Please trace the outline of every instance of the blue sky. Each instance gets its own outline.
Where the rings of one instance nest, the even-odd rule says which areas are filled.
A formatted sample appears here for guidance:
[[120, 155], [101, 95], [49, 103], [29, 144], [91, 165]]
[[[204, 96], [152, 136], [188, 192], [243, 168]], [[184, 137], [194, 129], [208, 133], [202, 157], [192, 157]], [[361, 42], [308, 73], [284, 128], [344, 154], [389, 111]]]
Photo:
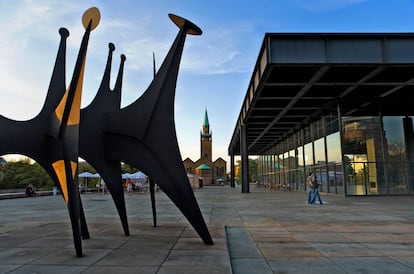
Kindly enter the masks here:
[[81, 18], [84, 11], [93, 6], [99, 7], [101, 14], [100, 24], [92, 33], [89, 44], [82, 101], [82, 107], [86, 107], [93, 98], [100, 84], [108, 52], [108, 42], [116, 45], [113, 62], [113, 80], [118, 69], [120, 53], [127, 56], [123, 81], [122, 106], [126, 106], [137, 99], [146, 89], [152, 78], [152, 55], [155, 51], [157, 67], [161, 64], [178, 31], [167, 15], [173, 13], [192, 21], [204, 31], [202, 36], [187, 36], [178, 77], [175, 101], [175, 122], [182, 158], [198, 159], [200, 152], [199, 136], [206, 107], [213, 136], [213, 160], [220, 157], [228, 161], [227, 149], [265, 32], [414, 32], [414, 0], [266, 0], [211, 0], [207, 1], [171, 0], [94, 0], [59, 1], [51, 0], [1, 0], [0, 5], [0, 114], [12, 119], [25, 120], [32, 118], [41, 110], [49, 83], [59, 41], [58, 29], [65, 26], [69, 31], [67, 54], [67, 79], [70, 79], [83, 31]]

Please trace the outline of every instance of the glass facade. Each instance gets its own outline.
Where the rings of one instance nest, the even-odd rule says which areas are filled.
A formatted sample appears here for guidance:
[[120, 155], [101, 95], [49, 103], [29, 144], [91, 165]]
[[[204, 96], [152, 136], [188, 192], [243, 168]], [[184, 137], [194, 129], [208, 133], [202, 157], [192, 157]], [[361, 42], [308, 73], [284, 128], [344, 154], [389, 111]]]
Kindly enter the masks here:
[[414, 180], [410, 170], [414, 171], [414, 126], [413, 117], [388, 116], [360, 117], [339, 117], [331, 113], [315, 122], [310, 124], [267, 151], [265, 155], [259, 156], [259, 180], [263, 183], [271, 185], [276, 189], [285, 188], [302, 191], [306, 190], [306, 174], [313, 170], [322, 185], [320, 191], [325, 192], [346, 195], [390, 195], [413, 194]]
[[329, 192], [340, 194], [344, 194], [344, 184], [342, 166], [341, 144], [340, 137], [340, 133], [336, 132], [326, 136], [327, 158], [327, 167], [329, 179], [328, 184], [326, 190]]
[[386, 159], [388, 168], [387, 169], [386, 180], [388, 183], [385, 187], [384, 191], [388, 191], [392, 194], [406, 194], [409, 189], [408, 169], [407, 156], [407, 151], [405, 143], [403, 117], [384, 117], [384, 127]]

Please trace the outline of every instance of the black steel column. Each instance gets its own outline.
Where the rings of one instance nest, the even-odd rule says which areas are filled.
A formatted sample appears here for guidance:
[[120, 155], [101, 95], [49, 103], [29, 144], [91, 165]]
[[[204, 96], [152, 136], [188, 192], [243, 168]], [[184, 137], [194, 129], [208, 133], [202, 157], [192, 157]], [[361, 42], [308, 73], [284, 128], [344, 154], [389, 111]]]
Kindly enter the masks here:
[[247, 137], [247, 130], [246, 125], [242, 125], [240, 131], [241, 131], [240, 136], [240, 141], [241, 149], [240, 147], [241, 155], [241, 168], [242, 174], [241, 179], [242, 189], [242, 193], [249, 193], [249, 163], [248, 158]]
[[[342, 160], [342, 170], [343, 170], [342, 174], [343, 186], [344, 196], [346, 196], [348, 195], [347, 191], [348, 177], [347, 179], [345, 160], [344, 154], [343, 131], [342, 118], [342, 114], [340, 106], [340, 104], [338, 101], [337, 106], [338, 124], [339, 128], [340, 138], [341, 156]], [[337, 189], [337, 184], [336, 173], [335, 176], [335, 186]]]
[[414, 166], [413, 162], [414, 158], [414, 135], [413, 122], [411, 117], [407, 116], [403, 118], [404, 133], [405, 139], [405, 143], [407, 154], [406, 153], [407, 159], [408, 168], [409, 170], [408, 175], [408, 179], [409, 185], [408, 183], [409, 193], [413, 192], [412, 191], [414, 186], [414, 178], [412, 174], [414, 170]]
[[234, 188], [235, 186], [235, 173], [234, 166], [235, 168], [234, 161], [234, 153], [235, 152], [231, 151], [230, 160], [230, 182], [231, 188]]

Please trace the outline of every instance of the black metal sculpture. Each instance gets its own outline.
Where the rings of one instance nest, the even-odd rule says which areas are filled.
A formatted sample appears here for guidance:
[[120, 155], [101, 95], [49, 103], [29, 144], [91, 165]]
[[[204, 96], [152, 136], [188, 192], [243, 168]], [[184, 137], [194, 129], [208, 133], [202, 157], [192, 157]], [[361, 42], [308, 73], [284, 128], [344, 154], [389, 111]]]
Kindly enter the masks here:
[[101, 84], [95, 97], [87, 107], [81, 110], [80, 136], [79, 149], [79, 156], [86, 160], [90, 164], [94, 167], [103, 179], [111, 194], [121, 220], [125, 235], [129, 236], [129, 231], [125, 205], [124, 192], [121, 174], [121, 167], [120, 162], [109, 159], [105, 156], [105, 121], [107, 114], [115, 111], [119, 111], [121, 100], [121, 92], [123, 68], [126, 59], [124, 55], [121, 55], [121, 63], [114, 90], [110, 90], [110, 79], [112, 54], [115, 49], [114, 44], [109, 44], [109, 52], [105, 72]]
[[[180, 29], [178, 34], [167, 56], [150, 85], [143, 95], [130, 105], [117, 112], [108, 113], [106, 117], [105, 139], [107, 158], [127, 163], [140, 169], [152, 179], [167, 194], [193, 226], [206, 244], [212, 244], [212, 240], [203, 219], [183, 165], [176, 136], [174, 120], [174, 98], [179, 66], [185, 39], [187, 34], [201, 35], [202, 31], [193, 23], [178, 16], [170, 14], [170, 18]], [[139, 117], [139, 121], [137, 122], [135, 117]]]
[[[47, 96], [41, 112], [31, 120], [19, 122], [0, 116], [0, 154], [16, 153], [27, 155], [43, 166], [60, 188], [64, 199], [67, 204], [72, 225], [73, 237], [77, 256], [82, 256], [82, 247], [81, 238], [90, 238], [77, 185], [77, 165], [78, 157], [82, 157], [96, 169], [105, 181], [114, 201], [121, 220], [125, 235], [129, 235], [128, 225], [121, 174], [120, 161], [125, 162], [139, 169], [151, 177], [151, 184], [156, 183], [176, 205], [192, 225], [206, 244], [213, 244], [212, 240], [187, 177], [180, 154], [174, 126], [174, 99], [177, 76], [186, 34], [202, 34], [201, 30], [191, 22], [175, 15], [169, 14], [170, 18], [180, 29], [175, 41], [157, 74], [145, 93], [132, 104], [122, 109], [120, 107], [122, 79], [125, 56], [121, 54], [121, 62], [114, 90], [109, 88], [112, 54], [115, 49], [114, 44], [109, 44], [108, 60], [102, 81], [96, 96], [89, 106], [80, 110], [83, 76], [87, 46], [90, 33], [99, 24], [100, 14], [98, 8], [92, 8], [86, 11], [82, 19], [85, 30], [71, 82], [67, 90], [65, 82], [65, 60], [66, 42], [69, 32], [65, 29], [60, 30], [61, 40]], [[152, 194], [151, 198], [155, 227], [156, 223], [155, 205]], [[31, 136], [31, 142], [27, 142], [27, 136]]]
[[[66, 90], [65, 77], [65, 64], [66, 42], [69, 32], [63, 27], [60, 31], [61, 39], [58, 53], [47, 96], [41, 112], [31, 120], [19, 122], [0, 116], [0, 140], [2, 144], [0, 154], [15, 153], [28, 155], [44, 167], [48, 173], [59, 187], [67, 205], [71, 221], [75, 248], [77, 256], [82, 256], [82, 250], [81, 237], [90, 238], [86, 223], [78, 190], [77, 172], [80, 112], [80, 107], [84, 69], [87, 48], [90, 32], [99, 24], [100, 14], [98, 8], [91, 8], [84, 13], [82, 20], [85, 30], [72, 78], [68, 88]], [[30, 142], [26, 139], [30, 135]]]

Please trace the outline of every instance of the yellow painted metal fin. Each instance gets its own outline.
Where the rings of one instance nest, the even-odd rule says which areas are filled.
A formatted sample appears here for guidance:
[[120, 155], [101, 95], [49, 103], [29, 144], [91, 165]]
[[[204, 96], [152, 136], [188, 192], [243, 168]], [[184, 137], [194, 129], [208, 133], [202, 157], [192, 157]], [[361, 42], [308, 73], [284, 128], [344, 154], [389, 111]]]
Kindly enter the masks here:
[[[76, 89], [74, 100], [71, 108], [70, 115], [68, 121], [68, 125], [78, 125], [80, 121], [80, 116], [81, 100], [83, 83], [84, 75], [85, 64], [85, 60], [84, 58], [82, 65], [81, 73], [80, 74]], [[86, 59], [86, 54], [85, 57]]]
[[64, 198], [66, 203], [68, 203], [69, 198], [68, 195], [67, 183], [66, 176], [65, 165], [63, 160], [59, 160], [51, 164], [58, 178], [61, 188]]
[[61, 123], [63, 115], [65, 106], [66, 105], [66, 101], [68, 96], [68, 91], [67, 89], [59, 104], [55, 111], [55, 115]]
[[[81, 101], [83, 81], [84, 77], [85, 59], [84, 59], [82, 63], [82, 66], [78, 81], [76, 87], [75, 93], [70, 112], [68, 120], [67, 125], [78, 125], [80, 121], [80, 115]], [[62, 119], [65, 108], [68, 95], [69, 89], [67, 89], [63, 97], [55, 111], [55, 114], [59, 121], [62, 122]], [[85, 57], [86, 59], [86, 54]]]
[[71, 161], [71, 167], [72, 171], [71, 169], [72, 173], [72, 178], [75, 179], [77, 167], [77, 162]]

